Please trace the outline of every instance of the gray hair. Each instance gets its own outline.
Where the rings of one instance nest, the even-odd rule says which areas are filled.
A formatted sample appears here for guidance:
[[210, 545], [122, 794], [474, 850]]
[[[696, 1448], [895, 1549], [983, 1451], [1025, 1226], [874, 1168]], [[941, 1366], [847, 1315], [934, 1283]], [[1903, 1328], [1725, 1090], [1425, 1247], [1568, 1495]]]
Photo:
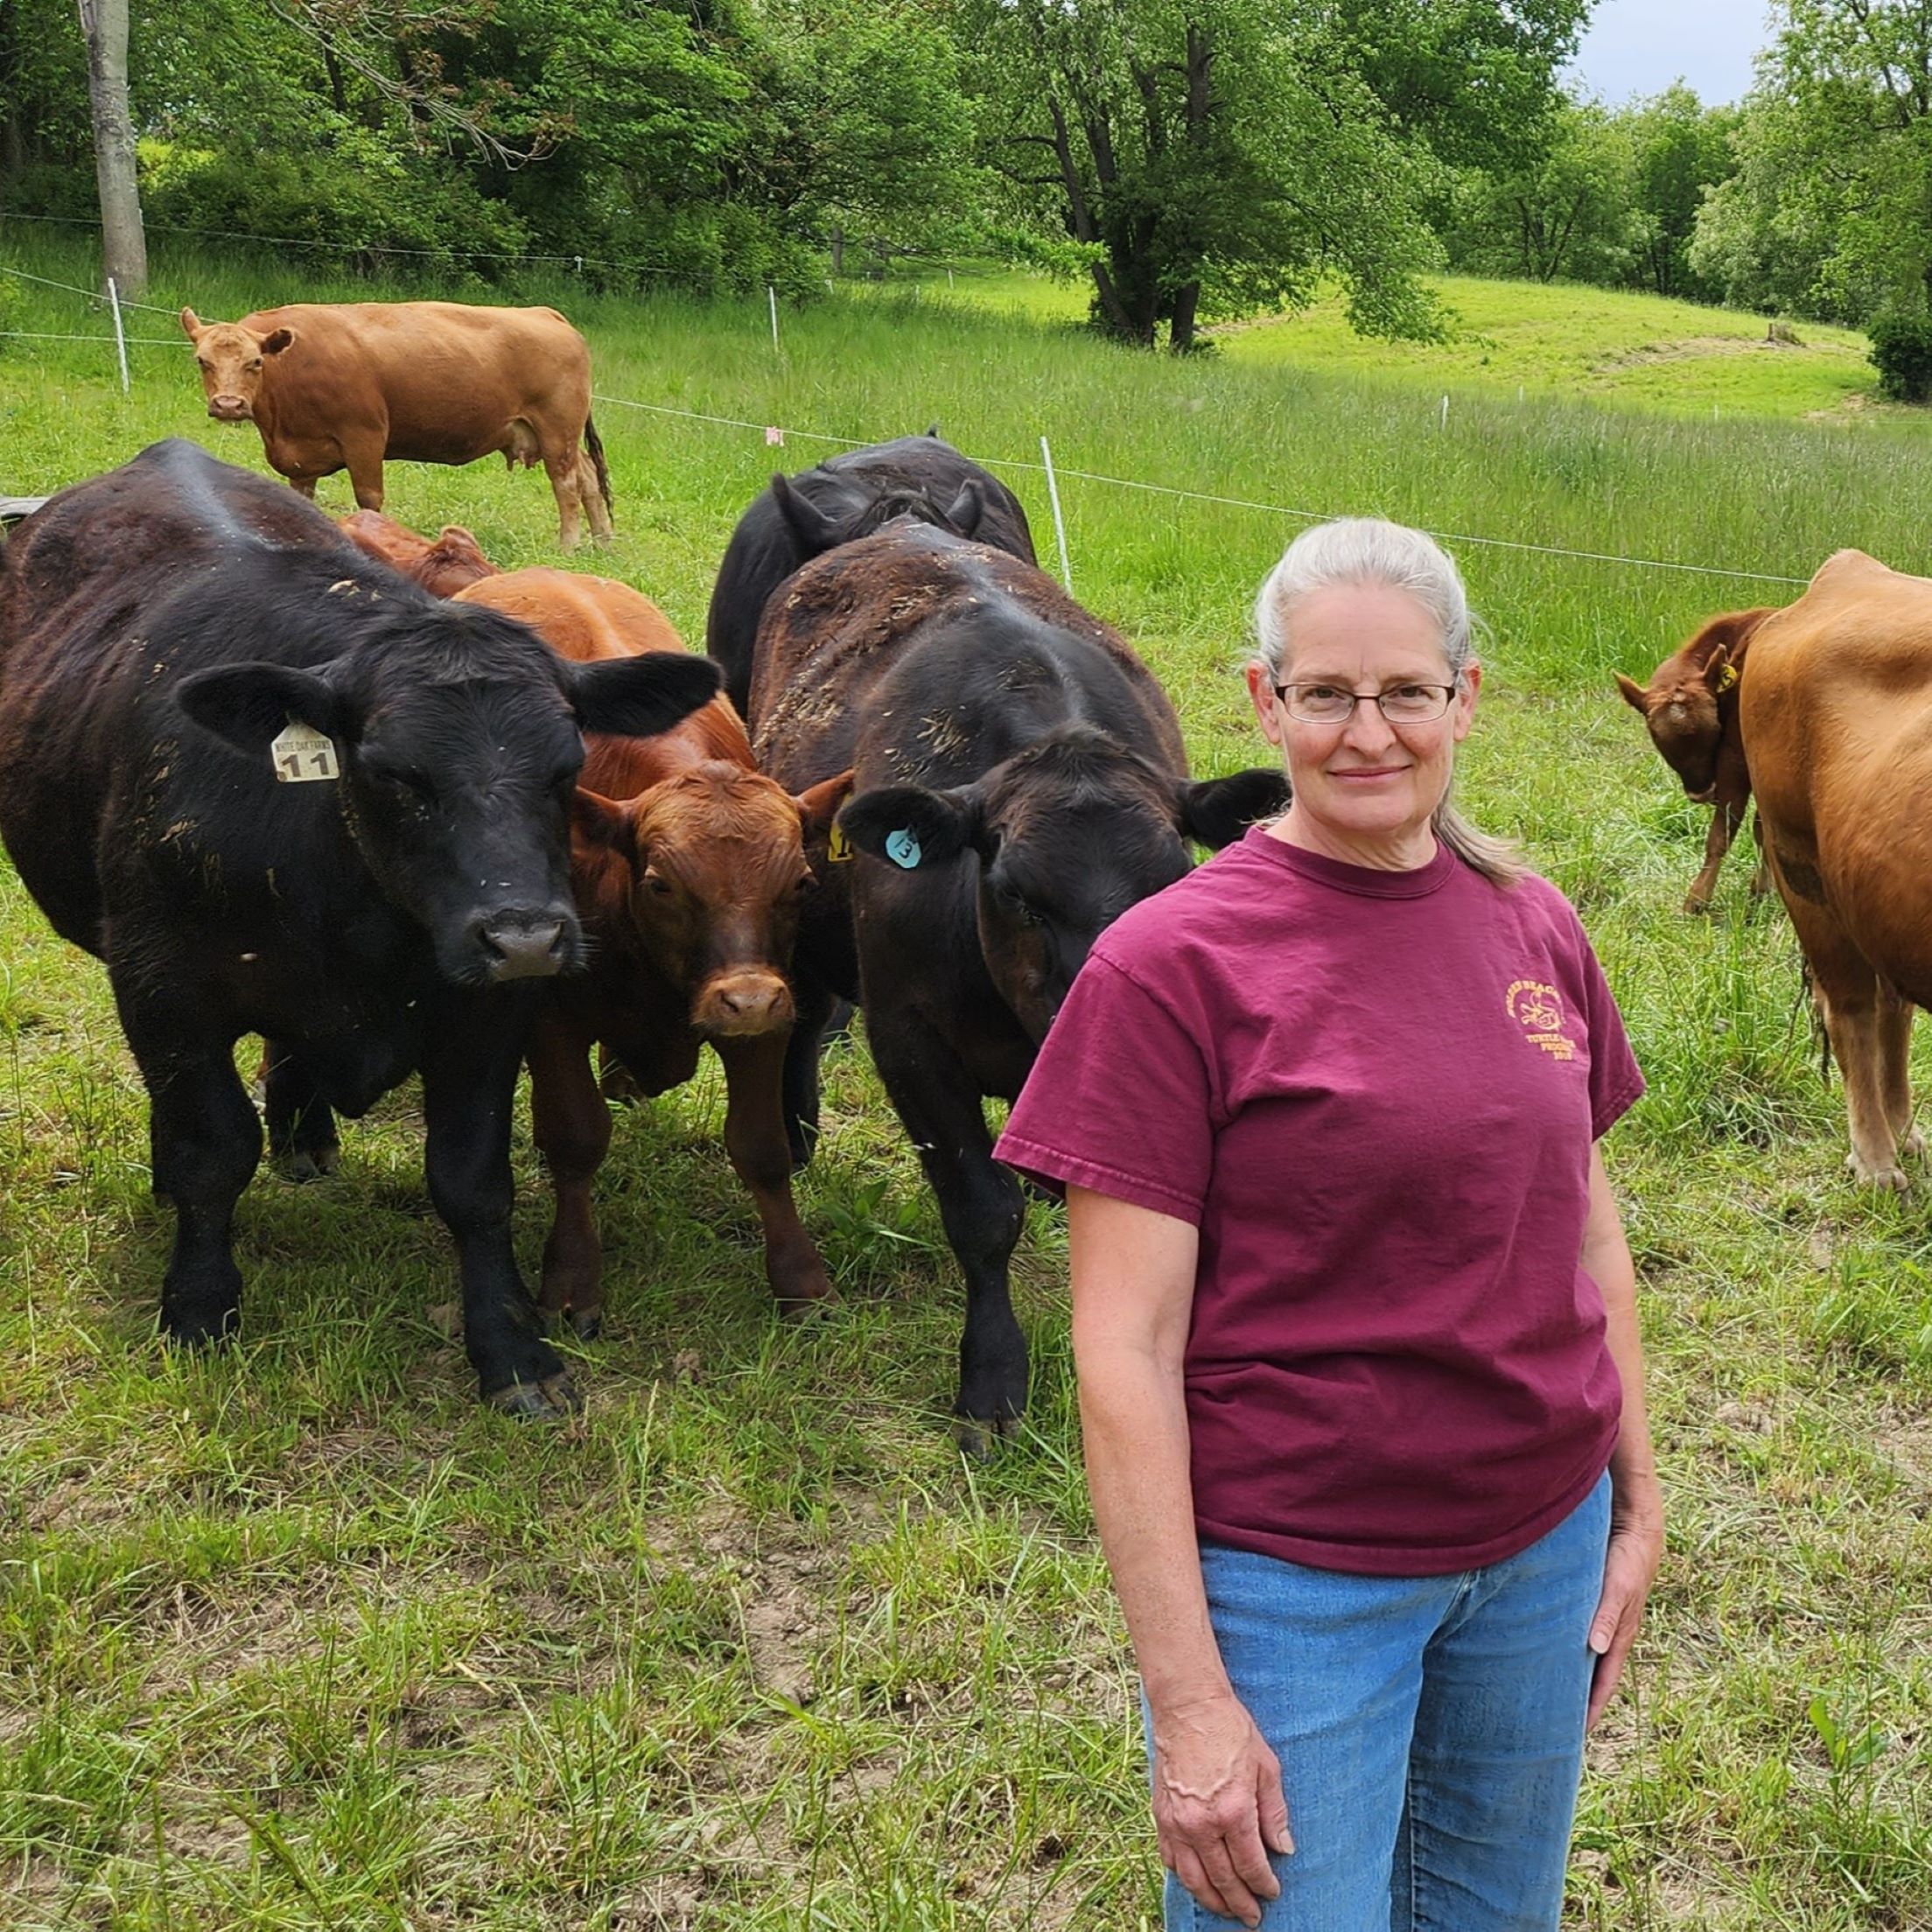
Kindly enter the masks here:
[[[1382, 587], [1408, 594], [1427, 612], [1435, 624], [1452, 681], [1460, 686], [1474, 659], [1474, 625], [1462, 579], [1451, 556], [1425, 532], [1377, 518], [1344, 518], [1310, 527], [1292, 541], [1260, 587], [1253, 612], [1259, 658], [1272, 682], [1279, 682], [1287, 665], [1294, 608], [1312, 593], [1338, 587]], [[1460, 816], [1446, 792], [1432, 817], [1435, 836], [1474, 871], [1497, 886], [1510, 886], [1526, 873], [1512, 843], [1483, 832]]]

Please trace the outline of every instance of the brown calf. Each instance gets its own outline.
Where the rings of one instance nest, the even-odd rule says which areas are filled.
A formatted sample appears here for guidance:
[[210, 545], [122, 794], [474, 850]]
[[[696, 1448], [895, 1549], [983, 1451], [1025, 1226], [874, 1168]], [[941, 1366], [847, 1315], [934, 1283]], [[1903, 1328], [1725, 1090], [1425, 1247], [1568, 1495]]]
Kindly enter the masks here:
[[483, 555], [473, 534], [463, 526], [445, 525], [433, 542], [377, 510], [360, 509], [336, 520], [340, 529], [366, 554], [388, 564], [434, 595], [448, 598], [483, 578], [496, 574], [498, 567]]
[[1847, 1164], [1862, 1180], [1901, 1190], [1907, 1183], [1899, 1156], [1920, 1152], [1922, 1138], [1913, 1124], [1908, 1057], [1914, 1007], [1932, 1004], [1932, 580], [1898, 574], [1861, 552], [1844, 550], [1824, 563], [1799, 600], [1765, 621], [1754, 637], [1751, 674], [1741, 694], [1740, 718], [1770, 869], [1800, 939], [1832, 1051], [1844, 1075], [1851, 1147]]
[[[1686, 896], [1683, 910], [1694, 914], [1708, 910], [1718, 871], [1750, 805], [1752, 788], [1738, 725], [1738, 696], [1750, 639], [1771, 610], [1760, 608], [1712, 617], [1685, 646], [1659, 664], [1646, 688], [1620, 672], [1615, 679], [1625, 701], [1643, 716], [1656, 748], [1678, 776], [1689, 798], [1714, 808], [1703, 865]], [[1755, 894], [1769, 889], [1761, 859], [1751, 887]]]
[[[672, 731], [645, 743], [591, 733], [575, 807], [571, 884], [591, 952], [588, 972], [555, 985], [528, 1047], [535, 1139], [552, 1173], [557, 1210], [543, 1257], [542, 1305], [592, 1335], [602, 1316], [601, 1250], [591, 1205], [591, 1186], [610, 1145], [611, 1116], [591, 1066], [593, 1046], [626, 1071], [643, 1095], [661, 1094], [690, 1078], [707, 1040], [722, 1060], [727, 1082], [726, 1146], [734, 1167], [755, 1200], [764, 1234], [767, 1278], [782, 1312], [798, 1312], [832, 1295], [831, 1283], [792, 1201], [790, 1155], [780, 1110], [780, 1078], [794, 1010], [788, 976], [802, 902], [815, 883], [808, 852], [823, 859], [832, 819], [851, 788], [849, 770], [794, 797], [756, 770], [742, 723], [721, 696]], [[526, 570], [483, 578], [458, 595], [530, 622], [561, 655], [580, 662], [685, 648], [661, 610], [624, 584], [556, 570]]]

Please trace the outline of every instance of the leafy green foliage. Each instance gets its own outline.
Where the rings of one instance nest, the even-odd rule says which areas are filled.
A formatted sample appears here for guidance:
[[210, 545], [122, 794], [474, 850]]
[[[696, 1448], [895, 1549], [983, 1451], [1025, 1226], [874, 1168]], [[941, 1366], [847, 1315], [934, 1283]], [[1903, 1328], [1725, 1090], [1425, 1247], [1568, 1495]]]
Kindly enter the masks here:
[[1879, 371], [1880, 392], [1892, 400], [1918, 403], [1932, 401], [1932, 317], [1893, 312], [1879, 316], [1871, 326], [1872, 360]]

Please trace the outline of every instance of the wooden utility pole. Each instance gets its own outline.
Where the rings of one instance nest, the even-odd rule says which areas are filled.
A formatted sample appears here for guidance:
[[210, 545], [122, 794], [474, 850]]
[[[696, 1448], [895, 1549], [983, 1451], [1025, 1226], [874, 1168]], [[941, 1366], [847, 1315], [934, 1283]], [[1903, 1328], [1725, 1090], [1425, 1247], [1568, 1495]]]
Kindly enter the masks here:
[[88, 51], [91, 116], [102, 225], [104, 276], [113, 279], [121, 296], [137, 296], [146, 292], [147, 258], [137, 186], [136, 149], [128, 84], [129, 0], [76, 0]]

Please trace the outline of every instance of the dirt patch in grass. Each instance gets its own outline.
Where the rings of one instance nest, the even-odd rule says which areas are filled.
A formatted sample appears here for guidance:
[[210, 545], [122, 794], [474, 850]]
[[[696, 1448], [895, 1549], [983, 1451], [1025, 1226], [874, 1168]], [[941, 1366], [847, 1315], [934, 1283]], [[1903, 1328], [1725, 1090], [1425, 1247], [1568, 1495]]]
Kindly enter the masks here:
[[1591, 374], [1606, 374], [1627, 369], [1689, 360], [1764, 353], [1781, 354], [1811, 352], [1841, 355], [1847, 353], [1835, 345], [1820, 345], [1731, 335], [1709, 335], [1653, 343], [1593, 361], [1591, 366]]

